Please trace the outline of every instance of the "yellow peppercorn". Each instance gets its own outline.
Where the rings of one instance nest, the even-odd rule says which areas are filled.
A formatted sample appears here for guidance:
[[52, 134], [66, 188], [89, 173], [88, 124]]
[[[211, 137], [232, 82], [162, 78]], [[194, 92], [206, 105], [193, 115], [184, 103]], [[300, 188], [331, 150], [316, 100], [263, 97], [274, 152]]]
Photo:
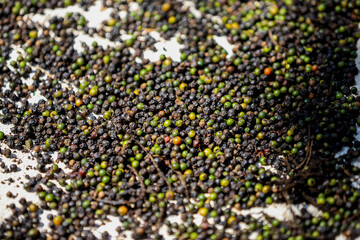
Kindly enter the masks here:
[[175, 196], [173, 191], [167, 191], [165, 194], [165, 196], [166, 198], [171, 200], [174, 199]]
[[208, 156], [212, 153], [212, 151], [210, 148], [206, 148], [204, 151], [205, 156], [209, 157]]
[[185, 87], [186, 89], [188, 85], [185, 83], [181, 83], [179, 87], [180, 90], [185, 90]]
[[236, 220], [236, 217], [234, 216], [230, 216], [227, 221], [228, 225], [232, 225], [230, 224]]
[[165, 3], [163, 4], [162, 5], [162, 11], [167, 12], [171, 9], [172, 5], [169, 3]]
[[169, 24], [174, 24], [176, 21], [176, 17], [175, 16], [171, 16], [168, 20]]
[[36, 212], [38, 208], [37, 205], [33, 204], [30, 204], [29, 207], [29, 211], [32, 212]]
[[62, 224], [62, 217], [61, 216], [58, 216], [54, 217], [53, 221], [54, 225], [58, 226]]
[[165, 59], [164, 61], [164, 65], [168, 66], [172, 64], [172, 60], [170, 59]]
[[204, 207], [203, 207], [199, 209], [198, 212], [198, 213], [204, 217], [206, 217], [208, 213], [208, 209]]
[[190, 174], [192, 174], [192, 170], [191, 169], [187, 169], [186, 171], [185, 169], [184, 176], [192, 175]]

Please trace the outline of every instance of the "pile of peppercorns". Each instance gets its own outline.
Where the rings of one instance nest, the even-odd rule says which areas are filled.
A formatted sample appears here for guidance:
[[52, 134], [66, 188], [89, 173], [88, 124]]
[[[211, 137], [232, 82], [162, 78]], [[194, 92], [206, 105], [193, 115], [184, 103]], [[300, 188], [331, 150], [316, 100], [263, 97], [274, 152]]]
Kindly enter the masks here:
[[[359, 36], [360, 0], [280, 0], [274, 1], [194, 0], [190, 6], [182, 1], [169, 0], [103, 1], [103, 6], [114, 9], [109, 19], [98, 29], [89, 27], [83, 14], [69, 12], [64, 17], [54, 16], [45, 24], [31, 21], [31, 16], [44, 10], [76, 5], [86, 10], [96, 2], [87, 0], [41, 1], [24, 0], [18, 1], [0, 0], [0, 120], [2, 124], [12, 124], [10, 135], [0, 130], [0, 142], [13, 149], [29, 151], [36, 160], [39, 174], [24, 184], [24, 189], [38, 193], [40, 205], [22, 199], [20, 208], [11, 203], [13, 215], [0, 224], [0, 239], [97, 239], [90, 229], [98, 226], [97, 220], [104, 221], [111, 215], [118, 217], [121, 223], [117, 228], [120, 239], [125, 230], [130, 230], [134, 239], [162, 239], [171, 237], [178, 239], [332, 239], [341, 234], [349, 238], [360, 236], [360, 191], [354, 187], [353, 180], [360, 172], [352, 163], [360, 157], [360, 142], [355, 136], [359, 123], [360, 100], [354, 79], [359, 72], [355, 64], [357, 40]], [[312, 205], [321, 210], [321, 215], [315, 216], [305, 208], [291, 220], [282, 220], [265, 214], [260, 218], [252, 217], [251, 210], [256, 207], [264, 208], [278, 203]], [[156, 41], [149, 33], [157, 31], [164, 40], [177, 36], [177, 42], [183, 46], [179, 62], [165, 54], [153, 63], [142, 56], [145, 50], [153, 49]], [[76, 37], [82, 34], [104, 38], [114, 42], [114, 46], [105, 48], [95, 40], [91, 45], [84, 44], [81, 51], [74, 48]], [[40, 215], [43, 210], [53, 210], [47, 217], [50, 221], [48, 228], [39, 230]], [[227, 52], [214, 37], [223, 35], [233, 47], [233, 53]], [[36, 103], [29, 103], [35, 91], [43, 97]], [[16, 59], [9, 59], [15, 48], [22, 50]], [[350, 149], [340, 157], [334, 155], [345, 147]], [[110, 233], [104, 232], [101, 237], [108, 240]], [[182, 221], [170, 221], [173, 216], [179, 217]], [[2, 150], [4, 156], [10, 150]]]

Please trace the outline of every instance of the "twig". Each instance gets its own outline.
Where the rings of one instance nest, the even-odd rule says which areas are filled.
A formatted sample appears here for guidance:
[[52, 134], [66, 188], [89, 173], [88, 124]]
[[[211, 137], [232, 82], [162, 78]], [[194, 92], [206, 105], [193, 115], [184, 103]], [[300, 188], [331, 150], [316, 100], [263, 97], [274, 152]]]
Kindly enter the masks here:
[[278, 45], [278, 43], [274, 40], [273, 35], [271, 30], [269, 30], [269, 37], [271, 41], [274, 45]]
[[308, 155], [305, 161], [304, 161], [295, 168], [295, 170], [297, 170], [301, 168], [304, 163], [305, 163], [304, 167], [306, 167], [308, 164], [311, 158], [312, 152], [313, 141], [312, 140], [309, 147], [309, 151], [307, 152], [310, 152], [306, 155]]
[[344, 168], [346, 167], [343, 167], [343, 170], [345, 174], [349, 177], [353, 177], [353, 175]]
[[187, 187], [185, 186], [187, 186], [185, 181], [180, 171], [175, 170], [175, 171], [179, 177], [182, 184], [185, 190], [185, 195], [188, 200], [189, 200], [190, 196], [189, 198], [189, 193]]
[[138, 179], [140, 183], [141, 189], [142, 191], [139, 197], [137, 198], [143, 199], [141, 198], [145, 195], [146, 189], [146, 187], [141, 177], [135, 169], [131, 166], [130, 167], [130, 168], [134, 174], [135, 174]]
[[[189, 194], [188, 190], [186, 186], [187, 186], [186, 183], [185, 179], [183, 177], [182, 173], [180, 171], [174, 170], [177, 175], [178, 175], [181, 182], [185, 190], [185, 194], [187, 199], [189, 200]], [[155, 155], [161, 158], [164, 158], [161, 156]]]
[[305, 160], [296, 167], [295, 170], [297, 170], [301, 168], [304, 163], [305, 163], [305, 167], [307, 166], [311, 158], [312, 152], [313, 141], [310, 142], [311, 134], [310, 124], [309, 126], [308, 124], [308, 141], [307, 146], [308, 150], [306, 156], [306, 160]]
[[141, 191], [140, 195], [136, 198], [133, 200], [121, 200], [123, 199], [116, 201], [103, 199], [99, 199], [93, 198], [94, 200], [108, 204], [115, 205], [127, 204], [131, 203], [135, 203], [139, 201], [144, 198], [146, 190], [145, 184], [144, 183], [137, 171], [132, 167], [130, 166], [131, 171], [135, 174], [140, 183]]
[[287, 171], [290, 172], [291, 167], [289, 162], [287, 158], [288, 157], [283, 156], [282, 159], [285, 163], [286, 165]]
[[171, 185], [169, 181], [165, 176], [158, 165], [155, 161], [151, 155], [143, 145], [136, 139], [132, 137], [133, 141], [134, 139], [135, 141], [147, 154], [145, 157], [145, 158], [149, 158], [152, 162], [155, 167], [159, 173], [161, 178], [166, 182], [168, 186], [170, 191], [172, 191], [172, 189]]
[[33, 68], [40, 71], [47, 76], [52, 79], [54, 79], [56, 78], [52, 75], [46, 70], [42, 68], [37, 65], [34, 67]]
[[313, 205], [316, 206], [318, 205], [311, 197], [307, 195], [303, 192], [301, 191], [302, 196], [309, 202]]
[[160, 208], [160, 214], [159, 218], [158, 218], [155, 226], [157, 230], [159, 230], [161, 223], [161, 219], [163, 218], [165, 210], [163, 209], [165, 208]]
[[282, 192], [282, 194], [286, 202], [286, 203], [290, 209], [290, 211], [294, 219], [295, 219], [296, 215], [293, 210], [290, 202], [288, 198], [286, 197], [288, 196], [287, 192]]
[[308, 164], [310, 160], [312, 155], [312, 150], [313, 142], [312, 140], [310, 146], [309, 150], [309, 154], [306, 162], [304, 167], [306, 167]]
[[[34, 66], [32, 64], [28, 63], [28, 66], [30, 66], [30, 68], [41, 71], [41, 72], [49, 77], [49, 78], [54, 79], [56, 78], [51, 74], [46, 69], [42, 68], [39, 66], [38, 65]], [[22, 56], [23, 52], [18, 50], [17, 52], [20, 56], [21, 54]]]
[[331, 95], [332, 89], [333, 84], [332, 84], [334, 76], [335, 73], [333, 71], [330, 83], [330, 86], [329, 91], [326, 97], [329, 97], [330, 93]]
[[[269, 222], [270, 222], [275, 218], [269, 215], [264, 212], [261, 213], [263, 214], [265, 219]], [[289, 221], [286, 221], [286, 224], [290, 226], [294, 229], [297, 229], [298, 227], [299, 226]]]

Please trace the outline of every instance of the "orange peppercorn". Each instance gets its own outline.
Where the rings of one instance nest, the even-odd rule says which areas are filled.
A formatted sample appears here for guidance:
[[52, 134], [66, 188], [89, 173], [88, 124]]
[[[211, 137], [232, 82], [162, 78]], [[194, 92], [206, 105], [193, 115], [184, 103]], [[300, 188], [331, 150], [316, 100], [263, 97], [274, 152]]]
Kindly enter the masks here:
[[165, 144], [166, 143], [170, 142], [170, 138], [171, 137], [168, 136], [164, 137]]
[[159, 117], [164, 117], [165, 115], [165, 111], [160, 111], [159, 113]]
[[180, 145], [182, 142], [182, 141], [181, 137], [178, 136], [173, 139], [173, 143], [176, 145]]
[[128, 212], [128, 208], [125, 206], [120, 206], [117, 210], [118, 214], [123, 216], [127, 214]]
[[312, 66], [312, 71], [317, 71], [319, 67], [318, 68], [318, 64], [317, 66], [316, 64]]
[[78, 99], [75, 101], [75, 105], [78, 107], [80, 107], [83, 103], [84, 102], [80, 99]]
[[315, 98], [315, 94], [311, 92], [309, 95], [309, 98], [310, 100]]
[[264, 74], [268, 76], [272, 73], [272, 69], [268, 67], [269, 68], [265, 68], [264, 70]]

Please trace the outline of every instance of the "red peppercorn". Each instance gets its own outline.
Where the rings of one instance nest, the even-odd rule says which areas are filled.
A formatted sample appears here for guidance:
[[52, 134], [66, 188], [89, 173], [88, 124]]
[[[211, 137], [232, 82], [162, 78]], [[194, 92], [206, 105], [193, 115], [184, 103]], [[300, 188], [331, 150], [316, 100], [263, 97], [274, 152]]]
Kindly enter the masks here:
[[84, 176], [86, 175], [86, 170], [84, 168], [80, 168], [78, 171], [79, 175]]
[[198, 147], [200, 145], [200, 141], [196, 139], [193, 141], [193, 147]]
[[268, 67], [269, 68], [265, 68], [264, 70], [264, 74], [268, 76], [272, 73], [272, 69]]
[[318, 64], [317, 66], [316, 64], [312, 66], [312, 71], [317, 71], [319, 69]]

